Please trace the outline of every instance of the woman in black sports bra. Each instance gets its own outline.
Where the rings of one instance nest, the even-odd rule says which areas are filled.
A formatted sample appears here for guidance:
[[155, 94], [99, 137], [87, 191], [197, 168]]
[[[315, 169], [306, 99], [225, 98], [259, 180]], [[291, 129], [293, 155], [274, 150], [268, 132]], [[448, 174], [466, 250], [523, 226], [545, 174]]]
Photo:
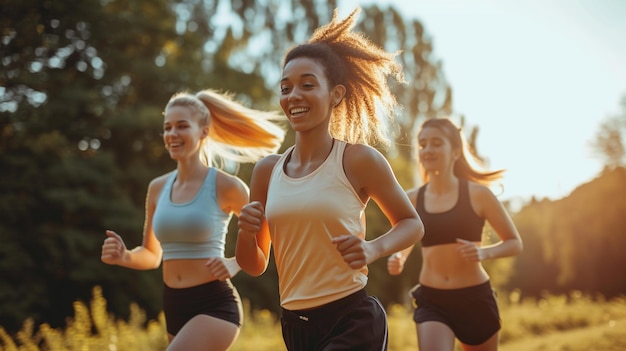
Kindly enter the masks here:
[[[436, 118], [425, 121], [417, 135], [421, 175], [424, 185], [407, 192], [423, 222], [425, 230], [422, 246], [423, 261], [418, 285], [411, 291], [416, 307], [414, 319], [417, 325], [418, 346], [420, 350], [453, 351], [457, 338], [465, 351], [497, 351], [500, 320], [496, 299], [487, 274], [480, 262], [484, 260], [519, 255], [523, 249], [522, 240], [508, 213], [487, 186], [494, 180], [501, 178], [503, 170], [480, 172], [470, 165], [467, 158], [472, 156], [465, 145], [460, 129], [448, 119]], [[406, 258], [413, 248], [409, 248], [388, 258], [388, 272], [393, 275], [401, 274]], [[486, 220], [501, 240], [497, 243], [486, 246], [481, 245], [481, 235]]]

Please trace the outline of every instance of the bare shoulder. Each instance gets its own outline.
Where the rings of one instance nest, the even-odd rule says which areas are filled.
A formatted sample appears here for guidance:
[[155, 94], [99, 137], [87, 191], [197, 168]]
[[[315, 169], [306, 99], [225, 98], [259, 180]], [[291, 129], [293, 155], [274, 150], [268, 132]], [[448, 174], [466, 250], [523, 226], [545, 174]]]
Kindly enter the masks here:
[[486, 186], [482, 184], [470, 181], [468, 181], [468, 185], [470, 197], [473, 199], [481, 200], [496, 199], [496, 198], [492, 191]]
[[281, 156], [277, 154], [273, 154], [264, 157], [255, 164], [250, 181], [250, 201], [259, 201], [264, 204], [267, 198], [267, 193], [272, 172]]
[[242, 179], [237, 176], [228, 173], [220, 169], [216, 169], [217, 173], [216, 174], [216, 186], [221, 189], [239, 190], [243, 190], [248, 193], [248, 187], [246, 183]]
[[265, 184], [265, 188], [266, 187], [272, 172], [274, 168], [281, 156], [277, 154], [271, 154], [260, 159], [255, 165], [252, 174], [250, 184], [251, 185]]
[[346, 168], [357, 167], [357, 168], [364, 167], [368, 167], [384, 165], [388, 165], [388, 162], [382, 153], [373, 147], [363, 144], [348, 144], [344, 152], [344, 164]]
[[216, 186], [218, 202], [225, 213], [229, 213], [233, 212], [238, 216], [240, 213], [241, 209], [249, 200], [249, 187], [243, 180], [235, 175], [230, 174], [220, 169], [216, 169]]
[[379, 199], [390, 194], [389, 190], [394, 188], [394, 191], [403, 192], [396, 180], [390, 165], [381, 152], [370, 146], [362, 144], [348, 144], [344, 152], [343, 163], [344, 172], [348, 180], [364, 202], [370, 197]]
[[500, 202], [493, 193], [487, 186], [474, 182], [468, 181], [469, 193], [470, 199], [472, 206], [477, 214], [483, 217], [491, 210], [501, 207]]
[[270, 174], [278, 161], [280, 159], [281, 155], [277, 154], [272, 154], [264, 157], [255, 164], [254, 171], [255, 174]]
[[174, 171], [172, 171], [157, 177], [151, 180], [148, 186], [148, 191], [149, 195], [156, 195], [160, 194], [160, 193], [167, 181], [170, 177]]
[[172, 171], [157, 177], [151, 180], [148, 187], [146, 198], [146, 205], [151, 208], [154, 208], [161, 193], [167, 181], [174, 171]]

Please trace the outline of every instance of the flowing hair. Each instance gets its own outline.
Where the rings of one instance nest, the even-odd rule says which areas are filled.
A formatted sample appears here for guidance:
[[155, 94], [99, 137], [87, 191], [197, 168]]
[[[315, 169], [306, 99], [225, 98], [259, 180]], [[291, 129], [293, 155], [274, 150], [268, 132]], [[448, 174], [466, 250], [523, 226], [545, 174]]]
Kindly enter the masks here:
[[199, 122], [202, 127], [208, 125], [209, 132], [208, 137], [203, 140], [200, 155], [201, 160], [205, 165], [211, 166], [218, 160], [227, 160], [239, 163], [254, 162], [265, 156], [276, 152], [284, 141], [285, 131], [278, 122], [284, 121], [284, 117], [279, 112], [260, 111], [246, 107], [237, 102], [228, 94], [206, 89], [194, 94], [183, 92], [173, 95], [167, 104], [166, 109], [176, 106], [188, 107], [200, 115]]
[[288, 51], [283, 62], [283, 67], [291, 60], [302, 57], [314, 59], [324, 67], [326, 76], [332, 87], [340, 84], [346, 87], [345, 97], [333, 110], [330, 123], [330, 131], [332, 136], [350, 143], [361, 143], [372, 145], [379, 142], [386, 146], [390, 143], [388, 130], [399, 105], [388, 84], [388, 77], [393, 76], [399, 83], [404, 83], [403, 66], [394, 60], [400, 52], [389, 53], [368, 39], [361, 33], [352, 31], [361, 8], [357, 7], [345, 20], [338, 20], [338, 9], [334, 10], [333, 18], [329, 24], [317, 28], [307, 43], [296, 46]]
[[[414, 149], [418, 149], [417, 141], [422, 130], [426, 128], [435, 128], [439, 129], [450, 143], [453, 149], [457, 149], [461, 150], [460, 156], [455, 162], [453, 168], [453, 172], [456, 177], [468, 180], [488, 186], [495, 181], [503, 177], [504, 169], [492, 171], [484, 170], [479, 170], [479, 168], [485, 168], [483, 162], [479, 160], [467, 142], [462, 133], [462, 130], [458, 127], [448, 118], [432, 118], [425, 121], [417, 131], [413, 139], [416, 146]], [[419, 162], [419, 171], [421, 179], [424, 184], [429, 181], [429, 176]]]

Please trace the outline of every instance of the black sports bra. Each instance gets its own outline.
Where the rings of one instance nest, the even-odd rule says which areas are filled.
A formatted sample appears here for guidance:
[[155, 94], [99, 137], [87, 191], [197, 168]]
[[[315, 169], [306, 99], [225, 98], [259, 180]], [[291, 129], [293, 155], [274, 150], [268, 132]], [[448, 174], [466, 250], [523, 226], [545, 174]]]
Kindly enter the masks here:
[[480, 217], [476, 214], [471, 206], [469, 195], [468, 181], [464, 179], [459, 179], [459, 189], [457, 202], [453, 208], [447, 211], [439, 213], [430, 213], [425, 210], [424, 201], [424, 192], [428, 184], [424, 185], [418, 189], [416, 205], [416, 209], [424, 225], [425, 233], [421, 242], [423, 247], [445, 244], [455, 243], [457, 238], [475, 242], [481, 240], [485, 219]]

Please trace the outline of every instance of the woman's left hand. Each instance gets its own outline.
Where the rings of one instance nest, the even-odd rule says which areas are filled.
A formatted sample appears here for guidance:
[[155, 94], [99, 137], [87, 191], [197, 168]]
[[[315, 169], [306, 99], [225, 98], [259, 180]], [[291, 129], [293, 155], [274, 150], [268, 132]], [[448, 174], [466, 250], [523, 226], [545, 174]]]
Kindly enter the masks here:
[[343, 235], [332, 238], [332, 243], [335, 243], [337, 249], [342, 256], [344, 261], [353, 269], [358, 269], [362, 268], [368, 264], [368, 260], [371, 255], [368, 243], [364, 240], [354, 235]]
[[459, 244], [457, 248], [457, 252], [461, 255], [461, 257], [467, 261], [474, 262], [479, 262], [485, 259], [485, 251], [477, 244], [473, 242], [462, 239], [457, 238], [456, 240]]
[[234, 258], [227, 258], [213, 257], [208, 259], [206, 265], [209, 269], [210, 273], [214, 275], [219, 281], [224, 281], [233, 277], [240, 269]]

